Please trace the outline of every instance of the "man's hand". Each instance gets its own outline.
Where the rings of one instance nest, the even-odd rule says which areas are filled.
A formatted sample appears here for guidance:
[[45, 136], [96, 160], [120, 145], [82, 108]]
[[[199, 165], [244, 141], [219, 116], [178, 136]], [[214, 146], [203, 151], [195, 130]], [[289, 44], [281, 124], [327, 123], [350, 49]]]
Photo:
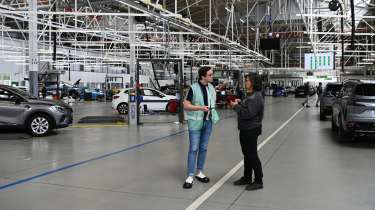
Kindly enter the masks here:
[[235, 102], [240, 103], [241, 101], [241, 99], [235, 99]]
[[209, 107], [207, 106], [201, 106], [201, 107], [200, 111], [209, 112]]

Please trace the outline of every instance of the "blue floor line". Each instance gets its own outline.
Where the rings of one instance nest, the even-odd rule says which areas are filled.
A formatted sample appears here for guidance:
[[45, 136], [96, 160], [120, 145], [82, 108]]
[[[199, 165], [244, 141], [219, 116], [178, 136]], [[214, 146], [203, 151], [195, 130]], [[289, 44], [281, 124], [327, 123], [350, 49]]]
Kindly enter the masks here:
[[[34, 176], [18, 180], [8, 184], [2, 185], [0, 185], [0, 191], [1, 191], [8, 188], [14, 187], [21, 184], [29, 182], [33, 180], [53, 174], [72, 168], [88, 163], [94, 161], [98, 160], [121, 153], [135, 149], [139, 148], [143, 146], [157, 142], [172, 136], [175, 136], [186, 132], [188, 130], [184, 130], [167, 136], [157, 138], [141, 144], [136, 145], [117, 151], [103, 155], [90, 159], [75, 163], [64, 166], [63, 167], [48, 171]], [[237, 114], [233, 114], [222, 118], [224, 121], [224, 119], [228, 119], [233, 117]]]
[[169, 137], [178, 135], [183, 133], [187, 131], [185, 130], [166, 136], [157, 138], [141, 144], [136, 145], [117, 151], [103, 155], [90, 159], [75, 163], [64, 166], [63, 167], [52, 170], [30, 177], [18, 180], [14, 182], [8, 184], [2, 185], [0, 185], [0, 191], [9, 188], [14, 187], [23, 183], [29, 182], [36, 179], [62, 171], [75, 167], [94, 161], [98, 160], [121, 153], [135, 149], [142, 147], [146, 145], [154, 143], [160, 141]]

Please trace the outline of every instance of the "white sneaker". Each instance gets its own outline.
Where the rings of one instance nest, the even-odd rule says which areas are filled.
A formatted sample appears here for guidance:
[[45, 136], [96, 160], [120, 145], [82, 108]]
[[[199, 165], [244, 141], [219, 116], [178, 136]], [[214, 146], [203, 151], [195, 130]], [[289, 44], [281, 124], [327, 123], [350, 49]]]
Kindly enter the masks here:
[[207, 176], [205, 175], [200, 171], [200, 172], [195, 176], [201, 178], [205, 178]]
[[185, 183], [187, 183], [192, 184], [194, 180], [194, 178], [192, 176], [188, 176], [186, 180], [185, 179]]

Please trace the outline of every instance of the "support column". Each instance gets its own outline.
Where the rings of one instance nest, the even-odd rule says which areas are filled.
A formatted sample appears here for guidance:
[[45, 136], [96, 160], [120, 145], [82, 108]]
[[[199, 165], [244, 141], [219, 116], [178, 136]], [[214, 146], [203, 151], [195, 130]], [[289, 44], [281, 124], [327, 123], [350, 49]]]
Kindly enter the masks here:
[[[137, 91], [139, 87], [138, 82], [139, 84], [139, 75], [138, 77], [136, 68], [138, 68], [138, 67], [135, 56], [136, 51], [135, 50], [135, 33], [129, 33], [130, 53], [129, 67], [130, 79], [130, 88], [135, 88], [135, 97], [133, 96], [132, 98], [131, 94], [129, 94], [128, 113], [129, 125], [133, 126], [138, 124], [139, 122], [139, 104], [138, 95]], [[128, 20], [129, 31], [135, 31], [134, 22], [134, 17], [129, 15]], [[130, 14], [130, 10], [129, 8], [129, 12]]]
[[38, 97], [38, 77], [39, 61], [37, 52], [38, 50], [37, 17], [37, 1], [33, 0], [28, 0], [29, 6], [30, 17], [29, 22], [29, 89], [32, 96], [37, 97]]
[[[184, 111], [183, 107], [184, 93], [183, 88], [184, 90], [184, 54], [181, 54], [180, 57], [181, 61], [179, 64], [179, 86], [179, 123], [181, 123], [181, 125], [184, 121]], [[180, 47], [180, 51], [183, 52], [184, 50], [184, 39], [182, 34], [179, 35]]]

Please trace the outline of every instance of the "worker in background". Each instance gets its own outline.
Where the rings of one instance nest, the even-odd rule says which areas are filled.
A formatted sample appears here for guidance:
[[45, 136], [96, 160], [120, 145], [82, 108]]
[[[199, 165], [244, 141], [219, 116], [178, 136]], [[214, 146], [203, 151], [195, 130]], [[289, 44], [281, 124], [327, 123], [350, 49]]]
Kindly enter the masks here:
[[188, 175], [182, 187], [186, 189], [192, 188], [195, 177], [199, 181], [207, 184], [210, 180], [204, 173], [204, 169], [210, 135], [211, 135], [213, 124], [216, 124], [219, 120], [219, 116], [215, 108], [216, 102], [216, 92], [214, 87], [211, 83], [213, 82], [213, 70], [209, 67], [203, 67], [198, 70], [199, 81], [191, 85], [191, 87], [184, 102], [184, 108], [187, 113], [190, 146], [189, 147], [187, 165]]
[[[257, 190], [263, 188], [263, 176], [262, 165], [258, 155], [257, 146], [257, 140], [262, 131], [262, 123], [264, 112], [264, 99], [262, 95], [261, 91], [254, 88], [254, 79], [251, 75], [247, 75], [245, 78], [246, 95], [243, 100], [237, 99], [230, 104], [237, 113], [238, 117], [238, 127], [240, 134], [239, 133], [241, 147], [244, 158], [244, 175], [238, 180], [234, 182], [234, 185], [247, 185], [245, 190]], [[251, 178], [254, 171], [254, 180]]]
[[317, 88], [317, 93], [318, 97], [316, 103], [316, 107], [318, 107], [320, 103], [322, 97], [323, 91], [322, 83], [320, 82], [319, 81], [319, 86]]
[[307, 108], [311, 108], [310, 107], [308, 103], [309, 95], [309, 91], [310, 87], [309, 86], [309, 82], [306, 82], [304, 86], [304, 93], [306, 97], [305, 101], [302, 103], [303, 106]]
[[47, 90], [45, 85], [44, 83], [41, 90], [42, 98], [45, 99], [47, 94]]

